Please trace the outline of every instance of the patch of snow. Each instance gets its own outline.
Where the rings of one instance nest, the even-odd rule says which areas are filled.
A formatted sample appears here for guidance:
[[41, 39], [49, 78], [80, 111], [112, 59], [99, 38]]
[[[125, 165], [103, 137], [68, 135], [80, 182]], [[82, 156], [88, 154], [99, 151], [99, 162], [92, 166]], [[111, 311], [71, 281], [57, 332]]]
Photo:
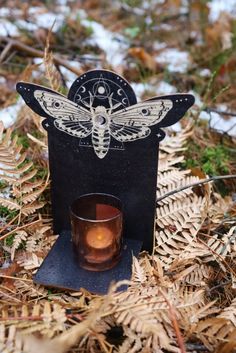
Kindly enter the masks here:
[[[66, 68], [62, 66], [61, 65], [60, 70], [62, 74], [68, 82], [69, 86], [76, 80], [78, 76], [77, 75]], [[81, 68], [81, 66], [80, 62], [76, 61], [68, 61], [69, 65], [76, 68], [77, 69]]]
[[201, 34], [197, 31], [191, 31], [190, 33], [190, 37], [195, 43], [195, 45], [203, 45], [203, 39]]
[[182, 2], [179, 12], [182, 14], [184, 14], [188, 13], [189, 9], [189, 0], [182, 0]]
[[19, 35], [19, 33], [18, 29], [16, 25], [4, 19], [0, 19], [0, 36], [5, 37], [10, 36], [14, 37]]
[[203, 119], [209, 121], [209, 125], [211, 128], [216, 130], [220, 132], [226, 132], [231, 136], [236, 137], [236, 119], [225, 119], [218, 113], [214, 112], [210, 112], [202, 111], [199, 116], [200, 119]]
[[153, 21], [151, 17], [152, 16], [146, 16], [145, 21], [146, 25], [150, 25], [154, 22]]
[[164, 81], [161, 81], [155, 85], [154, 84], [146, 83], [131, 83], [131, 85], [139, 101], [142, 97], [144, 93], [149, 91], [158, 96], [162, 95], [166, 95], [176, 93], [177, 91], [176, 87], [175, 87]]
[[57, 4], [61, 6], [66, 6], [67, 4], [67, 0], [57, 0]]
[[35, 16], [35, 24], [40, 27], [47, 28], [47, 29], [52, 27], [52, 26], [54, 22], [54, 25], [52, 31], [55, 32], [60, 28], [64, 21], [65, 17], [63, 14], [57, 14], [49, 12], [42, 14]]
[[81, 20], [87, 19], [88, 16], [87, 15], [86, 11], [83, 9], [79, 9], [76, 13], [75, 12], [73, 17], [73, 15], [71, 16], [75, 19], [76, 17], [80, 19]]
[[[0, 196], [1, 197], [5, 199], [9, 199], [11, 195], [11, 188], [9, 187], [4, 188], [2, 191], [1, 189]], [[4, 167], [5, 168], [6, 168], [5, 164]], [[10, 166], [9, 170], [11, 168]]]
[[[61, 9], [59, 8], [54, 9], [56, 10], [60, 10], [60, 14], [58, 14], [51, 12], [42, 12], [42, 7], [36, 6], [34, 6], [29, 8], [28, 12], [30, 19], [31, 20], [27, 21], [20, 19], [15, 22], [20, 27], [27, 30], [32, 31], [36, 30], [38, 27], [42, 27], [47, 29], [51, 28], [51, 27], [55, 20], [55, 23], [53, 27], [53, 32], [55, 32], [59, 29], [63, 22], [65, 18], [65, 15], [69, 13], [69, 8], [67, 7]], [[3, 13], [3, 16], [12, 16], [11, 8], [8, 12], [5, 9], [3, 12], [1, 8], [0, 13], [0, 17]], [[17, 15], [13, 12], [15, 14], [14, 18], [16, 18], [22, 15], [22, 11], [18, 11]]]
[[203, 107], [203, 103], [199, 94], [196, 92], [192, 90], [189, 90], [188, 93], [193, 95], [195, 99], [195, 101], [194, 105], [201, 109]]
[[81, 20], [81, 24], [86, 27], [92, 29], [93, 33], [87, 41], [88, 44], [95, 44], [105, 52], [107, 61], [114, 67], [121, 65], [124, 61], [129, 45], [128, 41], [122, 35], [113, 33], [109, 31], [101, 24], [94, 21], [91, 21], [86, 18]]
[[15, 23], [17, 28], [22, 29], [29, 31], [34, 31], [38, 29], [38, 26], [34, 23], [28, 21], [22, 20], [17, 20]]
[[173, 26], [172, 26], [169, 24], [166, 23], [162, 23], [156, 28], [167, 31], [172, 31], [173, 30]]
[[156, 58], [156, 62], [160, 64], [166, 64], [168, 69], [170, 72], [174, 72], [185, 73], [188, 69], [191, 63], [190, 62], [190, 58], [188, 52], [180, 51], [178, 49], [174, 48], [168, 48], [170, 49], [166, 49], [159, 54]]
[[158, 4], [162, 4], [166, 1], [164, 0], [145, 0], [144, 2], [143, 0], [142, 7], [143, 9], [148, 10]]
[[10, 267], [11, 263], [10, 259], [6, 259], [3, 264], [2, 263], [1, 269], [6, 269]]
[[156, 87], [156, 91], [159, 96], [161, 94], [166, 95], [176, 93], [177, 91], [176, 87], [164, 81], [160, 81]]
[[153, 90], [153, 86], [149, 84], [145, 83], [138, 83], [132, 82], [134, 83], [130, 83], [139, 101], [140, 99], [141, 101], [141, 98], [145, 92], [150, 91], [151, 91]]
[[1, 109], [0, 112], [0, 121], [2, 121], [4, 125], [5, 128], [7, 128], [13, 125], [15, 122], [17, 118], [19, 111], [23, 105], [24, 104], [22, 100], [20, 99], [14, 104], [6, 108]]
[[208, 2], [208, 6], [210, 10], [209, 15], [209, 20], [212, 22], [214, 22], [218, 20], [222, 12], [226, 12], [227, 13], [233, 17], [236, 17], [236, 0], [213, 0], [210, 2]]
[[176, 132], [181, 132], [182, 128], [181, 124], [182, 123], [178, 122], [176, 123], [169, 128], [168, 129], [173, 131]]
[[0, 10], [0, 17], [6, 18], [4, 17], [10, 17], [15, 18], [22, 14], [22, 11], [18, 9], [5, 7], [1, 7]]
[[153, 49], [157, 51], [157, 50], [161, 50], [166, 48], [167, 44], [165, 42], [161, 42], [155, 41], [153, 44]]
[[207, 68], [203, 69], [199, 72], [199, 74], [202, 78], [203, 77], [210, 77], [211, 75], [211, 71]]
[[34, 58], [33, 60], [34, 64], [39, 65], [43, 64], [43, 59], [41, 58]]

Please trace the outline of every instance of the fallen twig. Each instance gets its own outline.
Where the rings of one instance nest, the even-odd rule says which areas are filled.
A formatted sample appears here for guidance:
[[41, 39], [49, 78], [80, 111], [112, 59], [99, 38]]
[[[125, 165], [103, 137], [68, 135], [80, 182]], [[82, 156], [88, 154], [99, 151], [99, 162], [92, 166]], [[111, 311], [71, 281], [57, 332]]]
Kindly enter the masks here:
[[24, 225], [17, 227], [9, 232], [5, 234], [0, 237], [0, 241], [4, 239], [10, 235], [22, 229], [36, 224], [42, 222], [42, 220], [40, 219], [37, 220]]
[[209, 113], [212, 112], [219, 113], [217, 114], [228, 116], [236, 116], [236, 112], [221, 111], [217, 109], [208, 107], [207, 106], [204, 110]]
[[[7, 54], [10, 50], [14, 48], [15, 49], [23, 52], [33, 57], [38, 57], [43, 59], [44, 57], [44, 51], [39, 50], [29, 46], [19, 41], [14, 39], [4, 38], [5, 41], [7, 41], [7, 44], [0, 56], [0, 62], [3, 62]], [[55, 54], [53, 58], [55, 65], [60, 65], [64, 67], [78, 76], [79, 76], [84, 72], [80, 69], [78, 69], [70, 65], [67, 61], [63, 59], [59, 56]]]
[[166, 296], [162, 290], [160, 288], [160, 293], [161, 293], [169, 308], [169, 312], [170, 312], [172, 324], [175, 331], [176, 336], [177, 340], [180, 350], [181, 353], [186, 353], [186, 351], [183, 338], [181, 333], [180, 330], [177, 320], [175, 311], [171, 303]]
[[234, 173], [234, 175], [216, 176], [200, 180], [196, 182], [190, 184], [186, 186], [181, 187], [169, 192], [162, 196], [156, 199], [156, 203], [157, 203], [170, 196], [177, 193], [192, 187], [198, 186], [212, 181], [227, 179], [236, 179], [236, 175]]

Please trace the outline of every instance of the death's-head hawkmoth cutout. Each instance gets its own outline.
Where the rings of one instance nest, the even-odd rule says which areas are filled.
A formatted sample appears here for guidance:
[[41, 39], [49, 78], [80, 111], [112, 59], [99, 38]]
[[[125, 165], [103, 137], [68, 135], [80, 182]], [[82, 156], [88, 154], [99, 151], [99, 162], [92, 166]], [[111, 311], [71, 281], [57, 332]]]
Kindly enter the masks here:
[[17, 90], [30, 108], [41, 116], [47, 118], [43, 123], [43, 125], [47, 131], [50, 126], [55, 128], [78, 139], [80, 146], [93, 147], [95, 153], [99, 159], [103, 159], [109, 152], [109, 148], [115, 148], [121, 150], [125, 150], [125, 144], [136, 140], [148, 138], [152, 131], [157, 135], [157, 142], [163, 139], [165, 135], [161, 128], [172, 125], [180, 119], [194, 102], [194, 97], [189, 94], [177, 94], [165, 96], [155, 97], [137, 104], [135, 94], [128, 82], [119, 76], [112, 72], [104, 70], [92, 70], [81, 76], [74, 82], [69, 91], [68, 98], [52, 90], [41, 86], [23, 82], [17, 83]]

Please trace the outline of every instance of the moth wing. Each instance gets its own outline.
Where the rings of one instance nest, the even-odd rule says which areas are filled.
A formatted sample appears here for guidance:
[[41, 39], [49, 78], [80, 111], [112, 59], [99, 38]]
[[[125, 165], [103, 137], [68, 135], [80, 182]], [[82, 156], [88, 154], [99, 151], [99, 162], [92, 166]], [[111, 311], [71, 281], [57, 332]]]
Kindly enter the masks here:
[[113, 138], [119, 141], [120, 142], [128, 142], [133, 141], [147, 137], [150, 133], [151, 131], [148, 127], [140, 126], [142, 127], [136, 126], [124, 126], [112, 123], [111, 122], [110, 128], [110, 132]]
[[34, 90], [34, 96], [37, 101], [43, 110], [49, 115], [54, 118], [58, 119], [62, 119], [70, 121], [87, 121], [91, 120], [91, 113], [74, 102], [59, 94], [42, 90]]
[[68, 134], [79, 138], [83, 138], [88, 136], [92, 131], [92, 122], [90, 121], [74, 121], [62, 119], [57, 119], [54, 121], [54, 125], [60, 130], [67, 133]]
[[172, 101], [169, 99], [160, 99], [151, 101], [146, 101], [134, 105], [116, 112], [111, 115], [111, 119], [112, 123], [125, 126], [140, 127], [151, 126], [160, 123], [164, 118], [168, 112], [172, 109], [173, 105]]
[[74, 102], [68, 99], [64, 96], [46, 87], [25, 82], [18, 82], [16, 86], [17, 92], [21, 95], [25, 102], [34, 112], [43, 117], [50, 118], [61, 118], [62, 116], [66, 119], [78, 119], [83, 121], [87, 121], [91, 119], [91, 112], [78, 105]]

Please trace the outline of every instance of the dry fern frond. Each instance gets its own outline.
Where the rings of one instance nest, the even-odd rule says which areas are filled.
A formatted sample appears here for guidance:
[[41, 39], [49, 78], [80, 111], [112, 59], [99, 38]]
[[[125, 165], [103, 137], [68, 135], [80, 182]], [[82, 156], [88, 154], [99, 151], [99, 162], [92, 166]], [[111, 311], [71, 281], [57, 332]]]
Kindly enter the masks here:
[[44, 62], [46, 77], [48, 80], [52, 89], [56, 91], [58, 91], [61, 85], [61, 79], [60, 74], [58, 70], [55, 66], [52, 52], [50, 50], [50, 41], [51, 31], [49, 31], [46, 41], [46, 44], [44, 52]]
[[[176, 190], [178, 187], [182, 187], [190, 185], [190, 184], [199, 180], [199, 178], [194, 176], [184, 176], [179, 175], [179, 177], [176, 182], [172, 182], [168, 184], [165, 186], [159, 187], [158, 185], [157, 192], [157, 199], [158, 199], [166, 194]], [[158, 202], [158, 206], [162, 206], [163, 204], [167, 204], [176, 200], [180, 200], [184, 201], [185, 198], [190, 195], [194, 193], [193, 192], [192, 188], [186, 188], [188, 189], [179, 192], [164, 198], [163, 200], [159, 201]], [[175, 174], [177, 173], [175, 170]]]
[[193, 242], [203, 222], [202, 211], [205, 205], [205, 199], [195, 195], [187, 197], [184, 203], [178, 200], [166, 205], [166, 204], [157, 209], [157, 217], [156, 221], [158, 227], [155, 235], [156, 243], [154, 250], [154, 253], [160, 258], [162, 262], [169, 266], [175, 259], [179, 257], [186, 247]]
[[193, 326], [192, 333], [201, 341], [202, 341], [206, 348], [210, 350], [210, 351], [214, 351], [217, 346], [223, 343], [226, 343], [236, 339], [236, 330], [234, 326], [228, 320], [219, 317], [215, 317], [200, 321], [194, 328]]
[[[43, 261], [43, 258], [39, 256], [35, 253], [25, 253], [27, 254], [23, 256], [23, 258], [17, 260], [17, 263], [26, 270], [37, 270], [35, 269], [39, 268]], [[34, 274], [35, 271], [33, 271]]]
[[6, 182], [10, 188], [10, 192], [7, 198], [0, 197], [0, 204], [10, 210], [18, 211], [20, 216], [22, 214], [26, 216], [34, 212], [39, 208], [43, 207], [43, 203], [36, 201], [43, 192], [47, 185], [47, 181], [37, 180], [32, 180], [35, 176], [38, 170], [32, 169], [33, 163], [27, 160], [26, 153], [21, 153], [22, 147], [17, 145], [18, 141], [17, 137], [12, 138], [12, 133], [9, 128], [4, 136], [3, 132], [4, 130], [2, 122], [0, 125], [0, 165], [1, 163], [0, 179]]
[[[122, 346], [121, 351], [125, 351], [125, 349], [134, 347], [134, 341], [129, 338], [141, 337], [141, 342], [148, 341], [150, 346], [156, 345], [161, 353], [166, 349], [171, 352], [178, 352], [176, 345], [176, 337], [169, 311], [169, 307], [165, 299], [166, 296], [175, 309], [179, 320], [182, 316], [191, 318], [193, 310], [198, 309], [204, 305], [203, 295], [203, 291], [198, 291], [182, 290], [173, 286], [167, 289], [160, 289], [151, 282], [142, 287], [138, 284], [132, 284], [129, 292], [122, 293], [113, 299], [113, 308], [108, 312], [113, 313], [117, 325], [122, 325], [125, 332], [129, 331], [130, 333], [126, 341]], [[165, 291], [165, 297], [161, 294]], [[128, 346], [128, 340], [130, 343]]]
[[[31, 281], [26, 281], [24, 280], [26, 276], [25, 275], [20, 279], [15, 279], [14, 284], [16, 296], [18, 298], [24, 302], [31, 301], [35, 299], [35, 301], [38, 301], [39, 299], [47, 297], [48, 294], [48, 290], [44, 288], [44, 287], [37, 284], [35, 284]], [[27, 273], [29, 274], [28, 270]]]
[[132, 280], [133, 282], [144, 283], [146, 280], [146, 276], [145, 272], [143, 268], [140, 264], [137, 258], [133, 256], [132, 269]]
[[183, 284], [187, 284], [191, 285], [195, 287], [203, 287], [207, 285], [207, 281], [212, 277], [213, 271], [212, 267], [208, 265], [199, 263], [198, 264], [197, 259], [188, 258], [190, 259], [183, 259], [179, 258], [175, 260], [174, 260], [169, 269], [170, 272], [172, 277], [175, 282], [183, 282]]
[[232, 258], [236, 256], [235, 252], [236, 248], [236, 226], [232, 226], [234, 227], [230, 228], [229, 232], [225, 234], [219, 238], [219, 235], [212, 235], [208, 241], [207, 242], [207, 247], [211, 249], [214, 259], [219, 260], [219, 257], [224, 258], [228, 255]]
[[2, 324], [0, 324], [0, 351], [3, 353], [12, 353], [23, 352], [23, 344], [22, 340], [18, 337], [17, 336], [16, 331], [16, 327], [13, 325], [12, 325], [8, 328], [7, 328]]
[[187, 140], [193, 133], [193, 128], [192, 124], [188, 124], [185, 129], [178, 133], [178, 137], [174, 134], [171, 135], [166, 137], [161, 143], [160, 146], [160, 151], [169, 154], [167, 155], [174, 154], [175, 154], [184, 150], [185, 149], [184, 144]]
[[209, 209], [208, 211], [211, 222], [217, 226], [220, 222], [221, 224], [225, 217], [225, 216], [233, 206], [233, 202], [232, 197], [228, 197], [230, 196], [224, 198], [219, 194], [215, 193], [214, 192], [212, 196], [213, 198], [213, 202], [209, 205]]
[[31, 305], [25, 305], [25, 304], [21, 306], [17, 305], [11, 306], [6, 306], [0, 309], [1, 315], [0, 322], [4, 323], [5, 326], [13, 324], [17, 327], [23, 328], [27, 328], [27, 321], [32, 323], [32, 324], [40, 322], [45, 324], [45, 328], [51, 327], [59, 321], [61, 325], [60, 330], [64, 330], [65, 326], [64, 324], [67, 319], [65, 309], [56, 303], [50, 303], [47, 301], [43, 303]]
[[223, 309], [221, 313], [217, 316], [220, 318], [223, 318], [229, 321], [236, 327], [236, 298], [232, 301], [231, 305]]
[[177, 184], [183, 179], [185, 175], [189, 174], [189, 171], [187, 170], [180, 171], [175, 169], [168, 171], [165, 172], [165, 171], [158, 174], [158, 188], [166, 187], [167, 186], [171, 184]]
[[13, 243], [11, 249], [10, 248], [11, 254], [11, 258], [12, 262], [14, 260], [15, 252], [19, 247], [22, 243], [22, 242], [26, 240], [27, 236], [27, 235], [26, 231], [22, 230], [18, 230], [20, 231], [17, 231], [14, 237]]

